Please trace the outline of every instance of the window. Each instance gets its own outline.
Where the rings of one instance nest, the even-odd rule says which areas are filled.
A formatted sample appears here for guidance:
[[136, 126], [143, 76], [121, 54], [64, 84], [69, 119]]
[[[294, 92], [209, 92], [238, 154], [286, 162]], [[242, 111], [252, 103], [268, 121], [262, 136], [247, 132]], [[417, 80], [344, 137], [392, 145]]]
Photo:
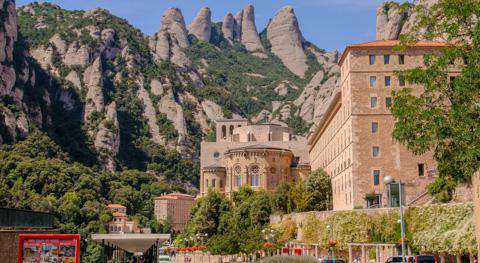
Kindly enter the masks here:
[[250, 168], [251, 182], [251, 186], [256, 187], [260, 186], [259, 185], [259, 167], [256, 165], [255, 165]]
[[399, 64], [403, 65], [404, 63], [405, 65], [405, 56], [404, 55], [400, 55], [398, 56], [399, 62]]
[[371, 108], [373, 108], [377, 107], [377, 97], [371, 97]]
[[214, 155], [213, 153], [214, 158], [219, 158], [220, 157], [220, 153], [218, 152], [214, 152]]
[[419, 163], [418, 166], [418, 175], [420, 176], [424, 176], [425, 174], [425, 167], [424, 163]]
[[392, 98], [390, 97], [386, 97], [385, 99], [385, 103], [387, 108], [390, 108], [392, 104]]
[[403, 87], [404, 85], [405, 87], [405, 78], [403, 77], [399, 77], [399, 86]]
[[373, 157], [377, 157], [379, 154], [379, 147], [377, 146], [373, 146], [372, 149], [372, 153]]
[[390, 60], [390, 55], [384, 55], [384, 63], [385, 65], [389, 64]]
[[376, 85], [376, 76], [370, 76], [370, 87], [375, 87]]
[[372, 122], [371, 125], [371, 132], [373, 133], [377, 133], [378, 129], [378, 122]]
[[386, 87], [390, 87], [391, 85], [391, 76], [385, 76], [385, 85]]
[[207, 178], [205, 181], [205, 187], [208, 188], [209, 186], [209, 182]]
[[240, 175], [237, 175], [235, 179], [235, 186], [241, 186], [242, 184], [242, 179]]
[[225, 139], [226, 139], [226, 127], [224, 124], [221, 129], [222, 129], [222, 138]]
[[373, 170], [373, 179], [374, 185], [379, 185], [380, 183], [380, 170]]
[[370, 55], [369, 57], [369, 61], [370, 65], [374, 65], [375, 63], [375, 55]]
[[214, 187], [215, 189], [216, 185], [216, 179], [212, 179], [212, 187]]

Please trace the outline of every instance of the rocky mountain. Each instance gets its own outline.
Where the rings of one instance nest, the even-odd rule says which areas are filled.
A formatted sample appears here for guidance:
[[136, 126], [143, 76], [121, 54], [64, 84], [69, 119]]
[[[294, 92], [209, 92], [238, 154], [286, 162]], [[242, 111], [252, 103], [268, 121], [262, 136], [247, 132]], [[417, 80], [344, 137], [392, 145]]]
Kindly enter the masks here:
[[2, 96], [0, 131], [2, 143], [13, 143], [24, 138], [34, 129], [44, 130], [75, 160], [111, 171], [128, 169], [161, 170], [162, 165], [178, 158], [197, 160], [200, 141], [214, 133], [213, 120], [225, 117], [245, 117], [257, 122], [268, 116], [272, 122], [293, 127], [300, 133], [306, 133], [314, 121], [321, 117], [323, 105], [338, 85], [338, 52], [327, 52], [306, 41], [301, 33], [293, 7], [284, 7], [271, 20], [266, 29], [259, 34], [255, 23], [254, 7], [249, 5], [235, 15], [226, 14], [222, 22], [211, 22], [211, 10], [203, 7], [188, 28], [181, 10], [174, 8], [166, 10], [162, 17], [159, 31], [152, 36], [147, 36], [124, 20], [103, 9], [70, 11], [49, 3], [32, 3], [15, 10], [14, 0], [2, 0], [3, 12], [0, 30], [1, 98]]

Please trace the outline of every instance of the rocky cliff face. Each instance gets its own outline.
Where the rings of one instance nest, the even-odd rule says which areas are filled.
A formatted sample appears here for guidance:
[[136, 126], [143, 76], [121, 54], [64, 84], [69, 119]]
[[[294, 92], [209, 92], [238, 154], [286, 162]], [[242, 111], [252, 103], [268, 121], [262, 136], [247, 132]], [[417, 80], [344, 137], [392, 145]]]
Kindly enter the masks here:
[[[409, 33], [418, 29], [414, 29], [414, 27], [418, 18], [415, 8], [410, 8], [406, 10], [402, 9], [399, 3], [390, 1], [384, 3], [378, 7], [377, 11], [376, 26], [376, 38], [379, 40], [387, 40], [398, 39], [401, 34]], [[438, 0], [420, 0], [416, 2], [418, 8], [428, 8], [437, 3], [438, 3]]]
[[189, 33], [193, 35], [199, 39], [200, 40], [208, 42], [210, 41], [212, 27], [211, 16], [211, 12], [209, 8], [207, 7], [203, 7], [198, 13], [196, 17], [193, 21], [189, 26], [188, 29]]
[[17, 15], [14, 0], [0, 0], [0, 7], [2, 12], [0, 18], [0, 96], [1, 100], [0, 109], [0, 143], [9, 142], [14, 142], [18, 139], [24, 138], [33, 124], [41, 127], [46, 120], [44, 107], [50, 100], [48, 92], [40, 88], [36, 87], [36, 73], [35, 66], [28, 61], [29, 53], [18, 42]]
[[267, 37], [271, 45], [271, 51], [280, 58], [288, 69], [297, 75], [303, 77], [308, 67], [306, 63], [307, 59], [303, 47], [302, 40], [303, 38], [301, 34], [296, 16], [292, 7], [288, 6], [278, 12], [270, 22], [267, 28]]
[[187, 67], [191, 66], [191, 62], [184, 52], [184, 49], [188, 48], [190, 44], [189, 45], [188, 35], [183, 16], [181, 12], [178, 8], [170, 8], [162, 16], [160, 31], [153, 36], [150, 41], [150, 47], [159, 60], [168, 60], [181, 67]]
[[[74, 157], [81, 159], [90, 151], [98, 163], [109, 171], [134, 167], [157, 146], [180, 153], [186, 158], [197, 158], [199, 143], [203, 136], [212, 133], [214, 121], [219, 118], [246, 117], [254, 121], [269, 116], [271, 121], [284, 125], [302, 125], [298, 131], [303, 133], [320, 114], [318, 110], [335, 88], [338, 70], [335, 66], [338, 56], [337, 52], [325, 52], [304, 40], [299, 28], [297, 19], [291, 6], [280, 10], [264, 32], [264, 42], [271, 42], [268, 49], [263, 46], [255, 24], [253, 6], [247, 6], [235, 16], [227, 13], [221, 26], [212, 23], [210, 9], [202, 9], [187, 30], [181, 10], [175, 8], [169, 9], [163, 13], [160, 30], [153, 36], [147, 37], [123, 20], [102, 9], [83, 11], [68, 11], [51, 4], [30, 4], [19, 9], [20, 28], [31, 54], [23, 54], [35, 63], [35, 70], [28, 64], [21, 68], [12, 67], [11, 45], [6, 35], [16, 33], [4, 31], [9, 25], [0, 29], [2, 68], [2, 96], [12, 97], [21, 110], [18, 115], [4, 108], [0, 133], [6, 143], [28, 134], [32, 124], [47, 130], [55, 128], [51, 133], [58, 137], [59, 144]], [[41, 84], [35, 84], [36, 71], [40, 76]], [[10, 18], [2, 17], [4, 24], [11, 24]], [[189, 39], [189, 33], [200, 41]], [[35, 99], [30, 95], [35, 89]]]
[[[242, 43], [248, 51], [255, 52], [256, 56], [264, 57], [264, 48], [259, 37], [255, 22], [254, 9], [253, 5], [247, 5], [244, 9], [242, 13], [240, 38]], [[238, 20], [236, 24], [240, 24]]]

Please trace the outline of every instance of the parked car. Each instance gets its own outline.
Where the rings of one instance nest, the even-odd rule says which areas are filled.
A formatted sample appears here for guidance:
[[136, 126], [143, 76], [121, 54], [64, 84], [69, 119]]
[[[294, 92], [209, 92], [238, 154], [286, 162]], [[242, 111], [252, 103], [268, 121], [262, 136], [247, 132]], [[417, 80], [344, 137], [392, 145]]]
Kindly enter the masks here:
[[[418, 255], [416, 256], [406, 256], [405, 258], [405, 262], [412, 263], [435, 263], [437, 262], [434, 256], [428, 255]], [[395, 256], [387, 259], [386, 263], [390, 263], [403, 262], [401, 256]]]
[[387, 259], [386, 263], [402, 262], [403, 262], [402, 259], [402, 257], [400, 256], [393, 256], [395, 257], [391, 257]]
[[435, 263], [437, 262], [434, 256], [430, 255], [418, 255], [416, 256], [411, 256], [407, 257], [407, 262], [410, 263]]

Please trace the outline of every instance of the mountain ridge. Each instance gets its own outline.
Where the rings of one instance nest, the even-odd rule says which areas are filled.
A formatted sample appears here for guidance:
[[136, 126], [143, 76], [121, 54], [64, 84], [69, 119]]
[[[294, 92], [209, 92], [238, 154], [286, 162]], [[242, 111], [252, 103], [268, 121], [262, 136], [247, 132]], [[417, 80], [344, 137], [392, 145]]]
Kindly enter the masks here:
[[[147, 36], [124, 19], [114, 16], [104, 9], [82, 10], [66, 10], [56, 5], [32, 3], [10, 11], [12, 17], [18, 17], [20, 39], [27, 59], [41, 80], [36, 82], [41, 99], [31, 100], [41, 106], [31, 107], [22, 102], [23, 98], [11, 92], [7, 95], [21, 108], [14, 119], [7, 109], [2, 114], [3, 118], [1, 135], [5, 142], [21, 140], [35, 127], [48, 132], [75, 160], [92, 164], [97, 163], [105, 169], [111, 171], [135, 168], [147, 169], [153, 144], [178, 153], [186, 159], [197, 160], [200, 140], [211, 137], [215, 119], [226, 117], [246, 117], [257, 123], [268, 115], [272, 122], [291, 126], [304, 135], [314, 120], [319, 117], [316, 111], [336, 87], [338, 52], [326, 52], [305, 40], [301, 34], [296, 16], [291, 6], [282, 9], [265, 29], [258, 34], [255, 23], [253, 6], [247, 6], [235, 16], [225, 15], [226, 24], [211, 21], [211, 11], [204, 7], [188, 27], [180, 10], [173, 7], [165, 11], [159, 31], [152, 36]], [[41, 123], [34, 123], [33, 110], [44, 113]], [[291, 32], [290, 41], [283, 41], [281, 37]], [[14, 69], [22, 73], [27, 67]], [[294, 49], [294, 57], [287, 56]], [[296, 65], [300, 65], [300, 70], [295, 72]], [[14, 6], [14, 0], [7, 1]]]

